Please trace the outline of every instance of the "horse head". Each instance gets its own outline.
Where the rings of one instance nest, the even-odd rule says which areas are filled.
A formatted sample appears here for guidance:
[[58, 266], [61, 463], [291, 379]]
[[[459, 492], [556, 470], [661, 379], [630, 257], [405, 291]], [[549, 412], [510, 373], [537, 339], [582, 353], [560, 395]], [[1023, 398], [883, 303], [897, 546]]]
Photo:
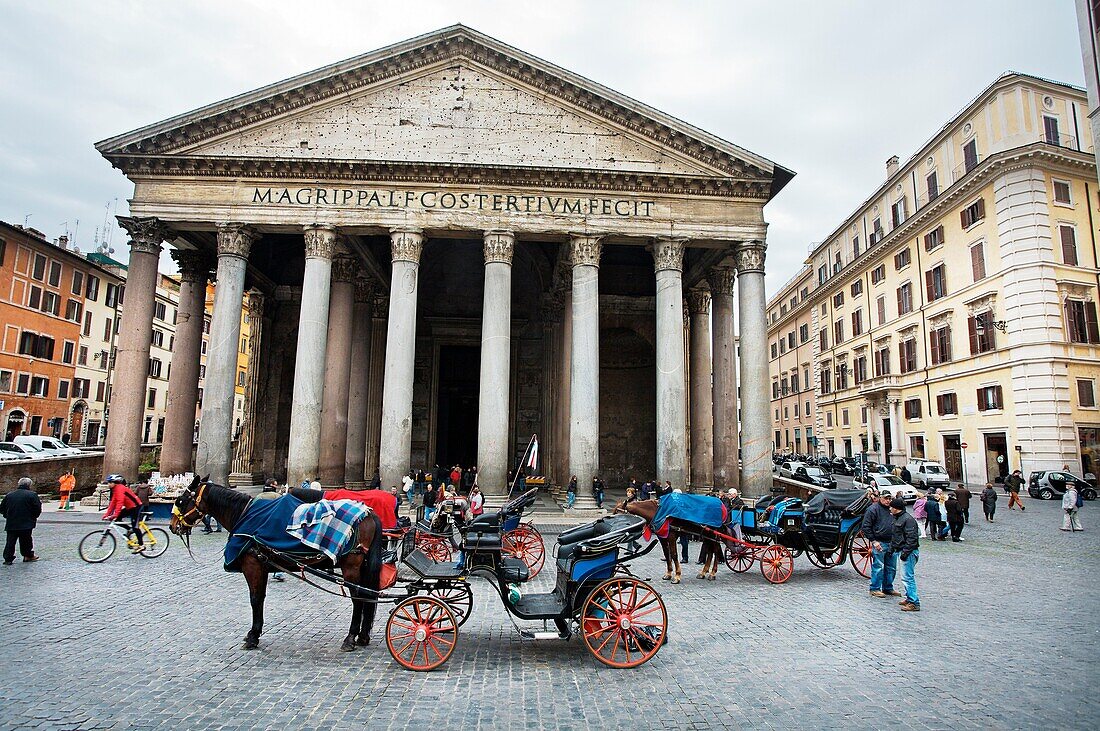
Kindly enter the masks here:
[[189, 535], [194, 527], [207, 513], [204, 497], [210, 475], [203, 477], [196, 475], [190, 485], [184, 489], [174, 502], [169, 527], [174, 534], [182, 536]]

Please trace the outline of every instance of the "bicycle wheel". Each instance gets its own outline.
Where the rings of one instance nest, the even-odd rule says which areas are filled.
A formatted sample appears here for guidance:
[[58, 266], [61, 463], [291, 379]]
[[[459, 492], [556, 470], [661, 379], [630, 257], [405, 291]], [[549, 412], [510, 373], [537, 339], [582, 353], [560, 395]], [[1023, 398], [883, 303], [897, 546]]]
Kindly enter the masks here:
[[89, 533], [81, 539], [78, 550], [80, 557], [88, 563], [99, 563], [105, 561], [112, 556], [117, 547], [117, 540], [112, 532], [98, 530]]
[[141, 555], [147, 558], [155, 558], [164, 554], [168, 548], [169, 544], [169, 533], [162, 528], [156, 527], [148, 529], [148, 534], [144, 537], [145, 543]]

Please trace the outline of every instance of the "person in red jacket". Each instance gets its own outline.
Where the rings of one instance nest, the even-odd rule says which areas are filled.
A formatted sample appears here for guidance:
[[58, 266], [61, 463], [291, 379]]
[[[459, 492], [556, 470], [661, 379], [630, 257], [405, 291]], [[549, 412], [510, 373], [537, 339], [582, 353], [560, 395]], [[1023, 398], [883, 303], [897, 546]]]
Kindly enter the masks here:
[[128, 488], [125, 480], [121, 475], [113, 474], [107, 476], [106, 481], [110, 486], [111, 496], [108, 508], [101, 519], [110, 521], [129, 518], [132, 532], [136, 535], [137, 546], [133, 549], [132, 553], [140, 553], [144, 550], [142, 533], [138, 528], [142, 503], [135, 493]]

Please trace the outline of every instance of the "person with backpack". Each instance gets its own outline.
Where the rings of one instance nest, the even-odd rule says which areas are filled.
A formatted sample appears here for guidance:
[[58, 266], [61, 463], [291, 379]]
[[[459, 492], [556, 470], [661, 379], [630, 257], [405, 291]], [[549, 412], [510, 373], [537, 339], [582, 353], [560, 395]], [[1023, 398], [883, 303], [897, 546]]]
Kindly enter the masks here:
[[927, 498], [925, 506], [929, 536], [933, 541], [940, 540], [945, 540], [945, 537], [941, 537], [941, 527], [944, 522], [944, 516], [941, 511], [941, 504], [935, 494], [930, 494]]
[[1014, 510], [1014, 505], [1019, 505], [1022, 512], [1026, 509], [1020, 498], [1019, 494], [1023, 483], [1023, 479], [1020, 470], [1015, 470], [1005, 481], [1006, 488], [1009, 494], [1008, 510]]
[[1067, 489], [1063, 496], [1062, 502], [1062, 506], [1064, 513], [1062, 531], [1084, 531], [1079, 519], [1078, 514], [1079, 509], [1083, 507], [1083, 500], [1075, 485], [1071, 484], [1067, 484]]

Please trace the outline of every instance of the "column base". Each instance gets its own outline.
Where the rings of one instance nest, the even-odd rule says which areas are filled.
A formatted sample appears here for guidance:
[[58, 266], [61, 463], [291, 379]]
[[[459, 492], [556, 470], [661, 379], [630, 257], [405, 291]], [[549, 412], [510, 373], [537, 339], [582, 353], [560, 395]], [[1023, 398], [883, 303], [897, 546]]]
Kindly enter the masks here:
[[890, 451], [887, 456], [888, 456], [887, 463], [899, 466], [903, 466], [907, 459], [906, 454], [902, 452]]
[[349, 481], [344, 484], [345, 489], [352, 490], [363, 490], [367, 489], [367, 483], [364, 481]]
[[233, 472], [229, 474], [228, 481], [230, 487], [249, 487], [262, 484], [262, 475], [258, 473], [242, 472]]

